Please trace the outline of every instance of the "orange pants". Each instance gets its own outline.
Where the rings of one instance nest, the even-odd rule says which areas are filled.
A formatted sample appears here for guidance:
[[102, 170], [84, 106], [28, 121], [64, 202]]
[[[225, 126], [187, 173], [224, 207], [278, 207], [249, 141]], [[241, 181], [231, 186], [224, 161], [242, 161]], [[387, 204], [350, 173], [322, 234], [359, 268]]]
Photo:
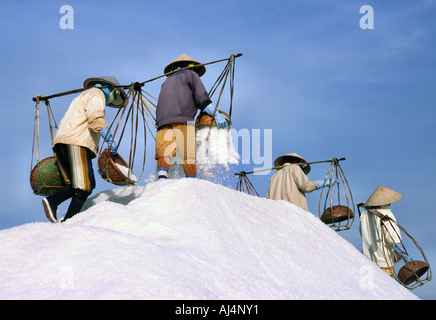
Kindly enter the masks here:
[[186, 176], [196, 176], [197, 171], [196, 166], [196, 152], [195, 129], [194, 125], [183, 123], [175, 123], [162, 126], [158, 129], [156, 137], [156, 154], [155, 158], [157, 161], [158, 169], [164, 168], [164, 169], [169, 170], [171, 163], [177, 152], [183, 161], [183, 168]]

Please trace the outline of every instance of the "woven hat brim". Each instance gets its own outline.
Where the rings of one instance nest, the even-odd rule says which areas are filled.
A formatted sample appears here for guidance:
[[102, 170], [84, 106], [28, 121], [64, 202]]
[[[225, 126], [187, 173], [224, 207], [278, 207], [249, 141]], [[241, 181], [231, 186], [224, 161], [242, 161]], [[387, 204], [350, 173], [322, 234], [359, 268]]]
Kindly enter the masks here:
[[[202, 64], [198, 61], [184, 54], [183, 54], [168, 64], [164, 69], [164, 74], [171, 72], [172, 66], [175, 64], [182, 62], [187, 62], [191, 63], [195, 65]], [[206, 70], [205, 66], [201, 65], [201, 66], [191, 68], [200, 76], [200, 77], [205, 74]]]
[[383, 186], [378, 186], [368, 199], [365, 204], [368, 206], [379, 206], [388, 205], [395, 202], [400, 200], [403, 196], [399, 193]]
[[292, 154], [288, 154], [277, 157], [274, 161], [274, 165], [275, 167], [280, 166], [284, 164], [286, 159], [288, 158], [295, 161], [295, 160], [299, 160], [303, 163], [306, 163], [307, 165], [303, 170], [303, 171], [306, 175], [311, 171], [311, 167], [310, 166], [304, 158], [295, 153], [290, 153]]
[[[93, 87], [97, 84], [101, 84], [103, 86], [120, 86], [120, 84], [116, 78], [112, 76], [108, 77], [99, 77], [89, 78], [84, 81], [84, 88], [89, 88]], [[123, 89], [121, 88], [117, 88], [118, 92], [120, 92], [121, 96], [121, 99], [116, 99], [116, 103], [112, 103], [108, 105], [108, 106], [116, 108], [120, 108], [125, 106], [127, 102], [127, 95]]]

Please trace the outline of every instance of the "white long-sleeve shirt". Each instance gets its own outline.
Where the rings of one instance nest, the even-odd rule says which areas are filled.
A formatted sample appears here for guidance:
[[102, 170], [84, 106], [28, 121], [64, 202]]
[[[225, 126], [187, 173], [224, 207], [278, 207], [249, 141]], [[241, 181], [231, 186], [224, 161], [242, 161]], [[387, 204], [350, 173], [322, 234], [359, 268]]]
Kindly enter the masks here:
[[[365, 256], [380, 267], [393, 267], [394, 253], [393, 249], [395, 243], [401, 243], [401, 238], [400, 231], [397, 225], [388, 221], [382, 223], [380, 218], [375, 214], [370, 212], [374, 209], [368, 209], [361, 213], [360, 218], [360, 232], [362, 239], [362, 251]], [[388, 205], [377, 208], [376, 210], [392, 219], [396, 221], [395, 217], [391, 210], [389, 205]]]

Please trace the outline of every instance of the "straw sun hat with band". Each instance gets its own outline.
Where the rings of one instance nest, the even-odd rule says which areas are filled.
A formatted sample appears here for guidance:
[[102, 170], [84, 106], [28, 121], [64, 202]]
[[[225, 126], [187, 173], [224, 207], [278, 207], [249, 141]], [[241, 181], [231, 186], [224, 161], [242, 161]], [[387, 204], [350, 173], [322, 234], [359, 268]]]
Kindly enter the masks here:
[[310, 166], [304, 158], [295, 153], [290, 153], [292, 154], [288, 154], [277, 157], [274, 161], [274, 167], [281, 166], [286, 163], [294, 163], [302, 164], [306, 165], [301, 167], [303, 171], [306, 175], [310, 172], [311, 168]]
[[[201, 64], [201, 63], [190, 57], [185, 54], [183, 54], [168, 64], [164, 69], [164, 74], [166, 74], [179, 68], [191, 67], [195, 65]], [[200, 77], [205, 74], [206, 70], [205, 66], [203, 65], [191, 69], [196, 72]]]
[[[89, 78], [84, 81], [84, 88], [91, 88], [98, 84], [102, 86], [121, 86], [117, 79], [113, 76], [108, 76], [106, 77], [99, 77]], [[120, 108], [124, 107], [127, 102], [127, 95], [122, 88], [115, 88], [111, 93], [111, 98], [108, 106], [116, 108]]]
[[401, 199], [402, 195], [399, 193], [383, 186], [378, 186], [376, 190], [370, 196], [365, 204], [367, 206], [373, 207], [377, 207], [391, 204]]

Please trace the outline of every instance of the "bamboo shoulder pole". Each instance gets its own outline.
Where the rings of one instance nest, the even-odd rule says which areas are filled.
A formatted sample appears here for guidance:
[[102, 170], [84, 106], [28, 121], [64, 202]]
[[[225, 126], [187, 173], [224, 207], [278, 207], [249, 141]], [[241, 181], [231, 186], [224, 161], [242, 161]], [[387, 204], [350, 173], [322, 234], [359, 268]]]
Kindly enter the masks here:
[[[98, 88], [110, 88], [108, 87], [116, 88], [120, 88], [127, 89], [131, 88], [137, 91], [143, 86], [147, 83], [153, 81], [162, 77], [167, 76], [175, 72], [186, 69], [196, 67], [208, 65], [224, 61], [229, 61], [232, 59], [239, 57], [243, 55], [241, 52], [237, 54], [233, 54], [228, 58], [218, 60], [206, 63], [201, 64], [197, 64], [191, 67], [187, 67], [172, 71], [162, 75], [145, 81], [140, 83], [139, 82], [131, 83], [130, 85], [108, 86], [103, 86]], [[39, 97], [39, 101], [46, 101], [52, 98], [58, 97], [81, 92], [86, 90], [89, 88], [81, 88], [77, 89], [47, 96], [43, 95], [39, 95], [31, 99], [36, 102]]]
[[[242, 171], [238, 173], [235, 173], [235, 175], [244, 175], [259, 172], [275, 169], [280, 169], [284, 167], [286, 165], [282, 165], [280, 166], [276, 166], [271, 168], [259, 170], [247, 172], [246, 171]], [[340, 161], [346, 160], [346, 158], [342, 158], [338, 159], [336, 158], [334, 158], [330, 160], [317, 161], [311, 162], [307, 162], [297, 163], [300, 164], [311, 164], [322, 163]]]

